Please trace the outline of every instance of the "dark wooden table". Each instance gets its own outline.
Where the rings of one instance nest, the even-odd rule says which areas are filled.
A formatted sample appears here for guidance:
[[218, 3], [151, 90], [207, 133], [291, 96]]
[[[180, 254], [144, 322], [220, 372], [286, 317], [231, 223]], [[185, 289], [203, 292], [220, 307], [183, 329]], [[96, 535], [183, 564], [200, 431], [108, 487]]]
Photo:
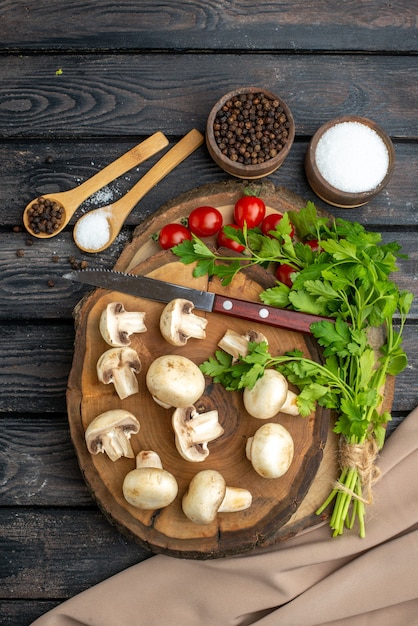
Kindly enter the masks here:
[[[85, 260], [92, 266], [112, 267], [135, 227], [168, 200], [199, 185], [230, 179], [210, 159], [204, 146], [164, 180], [134, 209], [118, 241], [106, 252], [92, 256], [81, 254], [73, 243], [71, 226], [52, 240], [32, 240], [21, 226], [22, 210], [37, 195], [73, 187], [159, 128], [174, 142], [194, 126], [204, 132], [207, 115], [217, 98], [240, 85], [256, 85], [280, 94], [292, 109], [296, 123], [296, 141], [285, 163], [269, 180], [315, 202], [318, 206], [382, 232], [385, 241], [399, 240], [409, 259], [401, 260], [396, 280], [401, 287], [416, 292], [417, 264], [418, 81], [416, 3], [409, 0], [353, 2], [296, 2], [220, 1], [199, 4], [191, 0], [170, 0], [166, 3], [95, 0], [80, 3], [40, 0], [24, 3], [12, 0], [0, 3], [0, 256], [1, 262], [0, 285], [0, 620], [3, 625], [24, 626], [55, 605], [151, 554], [120, 534], [104, 518], [87, 491], [75, 457], [67, 422], [65, 392], [73, 352], [73, 308], [87, 290], [60, 279], [63, 272]], [[349, 211], [332, 209], [316, 198], [304, 179], [303, 160], [309, 139], [322, 122], [344, 114], [357, 114], [372, 118], [385, 128], [394, 141], [397, 158], [394, 176], [386, 190], [366, 207]], [[417, 405], [418, 301], [414, 302], [404, 337], [410, 365], [397, 379], [390, 432]], [[152, 161], [131, 171], [107, 190], [112, 198], [120, 197], [148, 168]]]

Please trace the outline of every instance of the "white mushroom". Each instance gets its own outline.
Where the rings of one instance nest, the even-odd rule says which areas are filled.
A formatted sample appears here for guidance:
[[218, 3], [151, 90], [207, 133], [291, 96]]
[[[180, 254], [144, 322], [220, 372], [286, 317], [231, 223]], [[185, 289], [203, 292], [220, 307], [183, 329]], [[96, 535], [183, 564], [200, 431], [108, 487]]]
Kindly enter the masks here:
[[111, 460], [115, 461], [122, 457], [134, 458], [134, 455], [130, 440], [132, 434], [138, 433], [140, 429], [140, 424], [136, 417], [131, 413], [123, 409], [114, 409], [105, 412], [99, 415], [90, 423], [85, 432], [85, 440], [89, 452], [95, 455], [99, 453], [106, 453]]
[[260, 427], [256, 432], [253, 437], [248, 438], [246, 446], [246, 455], [248, 459], [257, 473], [264, 478], [277, 478], [283, 476], [288, 470], [292, 462], [294, 455], [294, 444], [293, 439], [288, 430], [278, 423], [267, 423]]
[[175, 435], [175, 445], [180, 455], [186, 460], [196, 462], [204, 461], [209, 455], [208, 443], [214, 440], [222, 435], [224, 431], [218, 420], [218, 410], [213, 410], [199, 414], [194, 406], [190, 406], [185, 408], [177, 408], [172, 417], [172, 424]]
[[132, 505], [138, 508], [146, 510], [154, 510], [166, 507], [173, 502], [177, 495], [178, 491], [178, 485], [174, 476], [169, 472], [164, 470], [159, 455], [153, 451], [141, 451], [136, 458], [136, 469], [132, 470], [125, 477], [122, 485], [124, 498]]
[[108, 350], [102, 354], [97, 363], [97, 373], [99, 381], [105, 384], [113, 383], [116, 391], [120, 399], [123, 399], [138, 392], [138, 381], [135, 375], [141, 371], [141, 363], [137, 353], [133, 348], [127, 347], [123, 348], [119, 347]]
[[166, 408], [175, 407], [185, 408], [194, 404], [203, 394], [205, 387], [205, 378], [197, 365], [192, 361], [184, 356], [176, 355], [163, 355], [155, 359], [151, 364], [147, 372], [146, 381], [147, 387], [155, 402]]
[[264, 342], [268, 343], [267, 338], [260, 332], [252, 330], [247, 331], [244, 335], [242, 335], [232, 329], [228, 329], [224, 335], [218, 343], [218, 346], [223, 350], [232, 356], [234, 361], [238, 360], [238, 358], [247, 356], [248, 352], [248, 344], [251, 342], [259, 343]]
[[189, 486], [182, 499], [182, 508], [184, 513], [188, 519], [197, 524], [209, 524], [215, 520], [217, 513], [228, 512], [236, 512], [244, 510], [250, 507], [252, 503], [252, 495], [248, 490], [236, 487], [228, 487], [225, 482], [224, 478], [220, 472], [208, 469], [197, 473], [190, 482]]
[[207, 319], [196, 315], [192, 313], [194, 306], [193, 302], [181, 298], [173, 300], [166, 305], [160, 317], [160, 329], [163, 336], [170, 344], [178, 346], [184, 346], [190, 338], [203, 339], [206, 337], [206, 333]]
[[99, 330], [104, 340], [111, 346], [129, 346], [131, 343], [130, 336], [135, 333], [141, 333], [146, 332], [145, 319], [145, 312], [127, 312], [122, 302], [110, 302], [101, 313], [99, 324]]
[[244, 389], [243, 398], [245, 408], [250, 415], [258, 419], [270, 419], [280, 411], [295, 415], [299, 414], [298, 408], [296, 402], [297, 395], [288, 389], [288, 384], [286, 379], [281, 373], [274, 369], [269, 368], [265, 370], [263, 376], [258, 379], [253, 387]]

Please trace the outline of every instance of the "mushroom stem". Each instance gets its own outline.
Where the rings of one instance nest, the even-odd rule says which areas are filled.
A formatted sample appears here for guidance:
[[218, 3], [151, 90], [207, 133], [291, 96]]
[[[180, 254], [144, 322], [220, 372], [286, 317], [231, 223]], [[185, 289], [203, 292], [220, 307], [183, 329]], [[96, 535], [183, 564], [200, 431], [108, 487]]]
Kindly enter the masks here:
[[210, 442], [221, 436], [224, 431], [223, 427], [219, 424], [218, 417], [218, 410], [213, 410], [200, 414], [195, 411], [192, 415], [192, 419], [188, 422], [190, 429], [189, 434], [190, 440], [193, 445], [205, 442]]
[[292, 391], [288, 389], [286, 398], [284, 403], [281, 408], [281, 412], [295, 416], [299, 416], [299, 409], [297, 405], [297, 394]]
[[196, 315], [191, 312], [183, 317], [181, 328], [181, 332], [191, 338], [202, 339], [206, 337], [205, 329], [207, 325], [207, 320], [204, 318]]
[[124, 330], [130, 333], [141, 333], [146, 331], [145, 320], [145, 312], [139, 312], [127, 311], [125, 310], [123, 318], [124, 320]]
[[130, 334], [143, 333], [147, 331], [147, 327], [145, 325], [145, 312], [131, 312], [125, 311], [123, 314], [123, 323], [120, 324], [119, 333], [119, 339], [120, 343], [117, 345], [130, 345]]
[[238, 360], [238, 358], [247, 356], [248, 352], [248, 346], [250, 342], [254, 342], [259, 343], [264, 342], [268, 343], [266, 338], [263, 334], [256, 331], [250, 330], [244, 335], [241, 335], [237, 332], [229, 328], [218, 343], [218, 346], [227, 353], [231, 355], [234, 361]]
[[137, 469], [149, 467], [162, 469], [163, 468], [162, 464], [161, 459], [158, 454], [154, 451], [150, 450], [143, 450], [138, 453], [136, 457], [136, 467]]
[[114, 461], [118, 460], [122, 456], [133, 459], [134, 455], [130, 440], [126, 436], [122, 429], [114, 429], [102, 435], [102, 445], [106, 453], [111, 460]]
[[252, 503], [252, 495], [247, 489], [235, 487], [231, 487], [227, 486], [226, 489], [224, 498], [219, 508], [218, 509], [218, 513], [227, 512], [235, 512], [244, 510], [250, 507]]
[[128, 364], [123, 367], [113, 370], [113, 383], [116, 391], [120, 399], [124, 399], [134, 394], [138, 393], [139, 388], [137, 379], [134, 373]]

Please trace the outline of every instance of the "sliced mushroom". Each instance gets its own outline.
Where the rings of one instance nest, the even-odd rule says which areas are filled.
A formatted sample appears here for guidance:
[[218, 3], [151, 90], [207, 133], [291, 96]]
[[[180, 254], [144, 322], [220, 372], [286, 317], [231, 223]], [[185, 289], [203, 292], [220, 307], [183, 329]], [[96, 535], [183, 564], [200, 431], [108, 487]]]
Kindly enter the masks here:
[[120, 399], [123, 399], [138, 392], [139, 389], [136, 374], [140, 372], [141, 368], [141, 362], [136, 351], [132, 348], [128, 347], [123, 348], [119, 347], [108, 350], [102, 354], [97, 363], [97, 373], [99, 381], [105, 384], [113, 383], [116, 391]]
[[155, 359], [151, 364], [147, 372], [146, 379], [147, 387], [153, 398], [157, 403], [165, 408], [176, 407], [184, 408], [194, 404], [203, 394], [205, 387], [205, 380], [203, 375], [198, 366], [192, 361], [186, 357], [178, 355], [163, 355]]
[[131, 413], [123, 409], [113, 409], [99, 415], [90, 423], [85, 432], [85, 439], [89, 452], [95, 455], [99, 453], [106, 453], [111, 460], [115, 461], [122, 457], [134, 458], [134, 455], [130, 440], [132, 434], [138, 433], [140, 429], [140, 424], [136, 417]]
[[259, 343], [264, 342], [268, 343], [267, 338], [260, 332], [252, 330], [246, 331], [248, 332], [243, 335], [229, 328], [218, 343], [218, 347], [220, 348], [232, 356], [234, 361], [238, 360], [241, 357], [247, 356], [248, 352], [248, 343], [253, 342]]
[[209, 454], [208, 443], [209, 443], [222, 435], [224, 431], [218, 420], [218, 410], [213, 410], [199, 414], [194, 406], [190, 406], [185, 408], [179, 408], [173, 413], [172, 420], [172, 424], [175, 435], [175, 445], [180, 455], [186, 460], [194, 462], [200, 462], [205, 460]]
[[138, 508], [146, 510], [154, 510], [166, 507], [173, 502], [177, 495], [178, 491], [178, 485], [174, 476], [169, 472], [163, 468], [159, 455], [153, 451], [141, 451], [136, 458], [136, 469], [132, 470], [125, 477], [122, 485], [124, 498], [132, 505]]
[[206, 333], [207, 319], [196, 315], [191, 311], [195, 308], [193, 302], [182, 298], [178, 298], [169, 302], [164, 309], [160, 317], [160, 329], [163, 336], [170, 344], [178, 346], [184, 346], [190, 338], [205, 339]]
[[296, 394], [288, 389], [288, 384], [286, 379], [281, 373], [274, 369], [266, 369], [262, 377], [260, 377], [252, 388], [245, 388], [243, 394], [244, 405], [248, 413], [252, 416], [258, 419], [270, 419], [280, 411], [295, 415], [299, 414], [296, 402]]
[[130, 336], [135, 333], [141, 333], [146, 332], [145, 319], [145, 312], [128, 312], [124, 307], [123, 303], [119, 302], [110, 302], [102, 312], [99, 323], [99, 330], [104, 340], [110, 345], [123, 347], [131, 344]]
[[283, 476], [288, 470], [292, 462], [294, 455], [294, 444], [293, 439], [287, 429], [280, 424], [271, 422], [260, 427], [252, 437], [248, 438], [246, 446], [246, 455], [248, 459], [257, 473], [264, 478], [277, 478]]
[[252, 495], [248, 490], [236, 487], [228, 487], [225, 482], [224, 478], [220, 472], [208, 469], [197, 473], [192, 479], [187, 490], [182, 499], [182, 508], [184, 513], [188, 519], [197, 524], [209, 524], [215, 520], [218, 512], [236, 512], [244, 510], [250, 507], [252, 503]]

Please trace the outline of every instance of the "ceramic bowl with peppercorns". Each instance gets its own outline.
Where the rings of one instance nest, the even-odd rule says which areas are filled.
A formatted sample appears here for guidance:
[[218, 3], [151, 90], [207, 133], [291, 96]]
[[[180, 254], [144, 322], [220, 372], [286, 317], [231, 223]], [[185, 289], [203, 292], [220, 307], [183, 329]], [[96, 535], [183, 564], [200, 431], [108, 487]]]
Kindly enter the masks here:
[[213, 107], [208, 117], [206, 129], [206, 142], [209, 153], [216, 163], [229, 174], [244, 179], [257, 179], [267, 176], [280, 167], [288, 154], [293, 143], [295, 134], [295, 124], [291, 111], [285, 102], [273, 93], [257, 87], [244, 87], [227, 93]]

